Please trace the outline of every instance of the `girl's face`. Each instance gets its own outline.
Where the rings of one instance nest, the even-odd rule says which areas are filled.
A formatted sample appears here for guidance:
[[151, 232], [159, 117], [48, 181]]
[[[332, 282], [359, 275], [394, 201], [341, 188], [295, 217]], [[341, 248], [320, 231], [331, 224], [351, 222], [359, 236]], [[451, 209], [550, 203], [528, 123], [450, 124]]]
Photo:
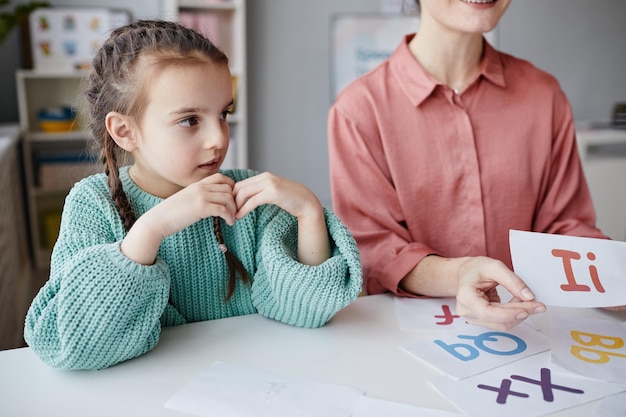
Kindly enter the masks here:
[[135, 132], [136, 146], [132, 153], [135, 163], [131, 170], [131, 174], [135, 182], [145, 191], [162, 198], [166, 198], [189, 185], [217, 172], [225, 157], [229, 144], [229, 128], [226, 117], [233, 104], [232, 81], [228, 67], [223, 64], [204, 63], [180, 66], [171, 65], [156, 73], [143, 88], [148, 88], [146, 108]]
[[421, 20], [426, 19], [431, 23], [443, 30], [451, 32], [463, 33], [480, 34], [488, 32], [494, 29], [502, 16], [510, 4], [510, 0], [420, 0], [421, 12]]

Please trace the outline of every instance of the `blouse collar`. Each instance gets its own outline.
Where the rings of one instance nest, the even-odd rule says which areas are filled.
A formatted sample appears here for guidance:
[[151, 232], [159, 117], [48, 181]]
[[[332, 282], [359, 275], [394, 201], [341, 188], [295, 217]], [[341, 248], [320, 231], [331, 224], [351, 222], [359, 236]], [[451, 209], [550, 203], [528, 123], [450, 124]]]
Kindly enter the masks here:
[[[436, 87], [442, 84], [435, 79], [420, 65], [411, 52], [409, 48], [409, 43], [416, 34], [414, 33], [405, 36], [403, 40], [391, 56], [389, 62], [392, 73], [414, 106], [418, 106], [427, 98], [432, 94]], [[476, 80], [483, 78], [500, 87], [506, 87], [502, 59], [500, 55], [484, 38], [484, 50], [481, 64], [479, 74]]]

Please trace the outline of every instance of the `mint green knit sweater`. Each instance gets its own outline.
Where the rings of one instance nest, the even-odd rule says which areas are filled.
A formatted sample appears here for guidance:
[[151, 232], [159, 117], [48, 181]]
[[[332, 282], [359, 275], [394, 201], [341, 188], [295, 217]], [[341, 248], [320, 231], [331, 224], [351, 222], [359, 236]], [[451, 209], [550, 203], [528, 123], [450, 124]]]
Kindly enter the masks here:
[[[312, 328], [324, 325], [337, 312], [356, 298], [361, 290], [362, 273], [359, 253], [352, 235], [335, 215], [325, 209], [326, 222], [331, 238], [332, 256], [320, 266], [309, 266], [297, 262], [297, 222], [295, 217], [273, 205], [261, 206], [231, 227], [222, 221], [221, 226], [227, 248], [236, 254], [253, 278], [253, 283], [247, 287], [238, 280], [234, 296], [227, 302], [228, 267], [214, 235], [212, 218], [204, 219], [165, 239], [159, 249], [156, 262], [149, 266], [134, 263], [122, 254], [119, 247], [126, 231], [110, 197], [105, 174], [96, 174], [77, 183], [67, 196], [64, 206], [60, 233], [52, 254], [50, 278], [34, 299], [26, 317], [24, 337], [31, 349], [45, 362], [55, 367], [67, 369], [101, 369], [144, 354], [157, 345], [161, 327], [255, 313], [293, 325]], [[143, 191], [131, 181], [127, 167], [120, 170], [122, 184], [135, 213], [139, 216], [163, 200]], [[222, 172], [237, 181], [256, 174], [252, 171], [231, 170]]]

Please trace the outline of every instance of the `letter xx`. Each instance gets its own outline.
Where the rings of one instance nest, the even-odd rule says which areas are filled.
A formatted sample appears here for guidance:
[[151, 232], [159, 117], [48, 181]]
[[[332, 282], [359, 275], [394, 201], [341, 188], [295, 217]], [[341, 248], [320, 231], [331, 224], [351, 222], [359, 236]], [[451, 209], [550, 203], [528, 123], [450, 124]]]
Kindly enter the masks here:
[[576, 394], [583, 394], [585, 391], [565, 386], [552, 384], [550, 368], [541, 368], [540, 376], [540, 380], [536, 380], [519, 375], [511, 375], [511, 380], [506, 378], [501, 381], [500, 387], [496, 387], [482, 384], [478, 384], [477, 387], [483, 389], [493, 391], [498, 393], [496, 401], [499, 404], [505, 404], [508, 396], [510, 395], [524, 398], [528, 398], [530, 395], [523, 393], [511, 390], [512, 379], [541, 386], [544, 401], [553, 403], [554, 399], [553, 389], [560, 390]]

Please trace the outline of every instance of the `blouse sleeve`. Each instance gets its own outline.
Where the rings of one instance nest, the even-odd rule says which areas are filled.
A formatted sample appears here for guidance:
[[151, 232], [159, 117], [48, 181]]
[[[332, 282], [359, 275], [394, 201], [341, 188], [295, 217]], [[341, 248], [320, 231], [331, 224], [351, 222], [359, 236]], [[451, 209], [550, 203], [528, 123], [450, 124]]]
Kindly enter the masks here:
[[45, 362], [52, 366], [67, 369], [98, 369], [107, 367], [143, 354], [153, 348], [157, 343], [160, 331], [160, 318], [167, 305], [170, 282], [169, 270], [163, 262], [158, 259], [151, 267], [138, 264], [125, 257], [120, 250], [121, 239], [116, 231], [116, 217], [104, 199], [84, 187], [79, 191], [75, 188], [67, 197], [63, 213], [60, 233], [53, 252], [50, 278], [34, 299], [26, 317], [24, 337], [31, 349]]
[[273, 206], [266, 206], [275, 213], [264, 227], [260, 236], [257, 257], [257, 268], [252, 287], [252, 300], [259, 313], [267, 317], [293, 325], [312, 328], [322, 326], [331, 319], [333, 315], [358, 297], [361, 291], [362, 275], [359, 251], [351, 234], [345, 226], [331, 211], [324, 209], [325, 217], [331, 243], [331, 257], [318, 266], [308, 266], [297, 261], [297, 219], [288, 213]]
[[596, 216], [589, 188], [585, 178], [577, 148], [574, 121], [570, 106], [563, 92], [559, 89], [555, 95], [553, 107], [553, 138], [550, 173], [542, 197], [539, 202], [533, 226], [533, 230], [549, 233], [598, 238], [608, 238], [595, 226]]
[[[348, 105], [334, 104], [329, 112], [328, 127], [330, 180], [333, 209], [353, 233], [358, 243], [363, 263], [365, 287], [370, 295], [390, 291], [400, 296], [417, 297], [399, 287], [400, 282], [425, 256], [438, 253], [425, 242], [415, 239], [408, 229], [405, 215], [394, 186], [389, 180], [390, 175], [382, 143], [376, 135], [368, 135], [364, 132], [376, 132], [375, 115], [367, 112], [368, 105], [359, 108], [358, 122], [347, 116], [340, 110]], [[367, 175], [355, 175], [355, 173], [367, 173]]]

